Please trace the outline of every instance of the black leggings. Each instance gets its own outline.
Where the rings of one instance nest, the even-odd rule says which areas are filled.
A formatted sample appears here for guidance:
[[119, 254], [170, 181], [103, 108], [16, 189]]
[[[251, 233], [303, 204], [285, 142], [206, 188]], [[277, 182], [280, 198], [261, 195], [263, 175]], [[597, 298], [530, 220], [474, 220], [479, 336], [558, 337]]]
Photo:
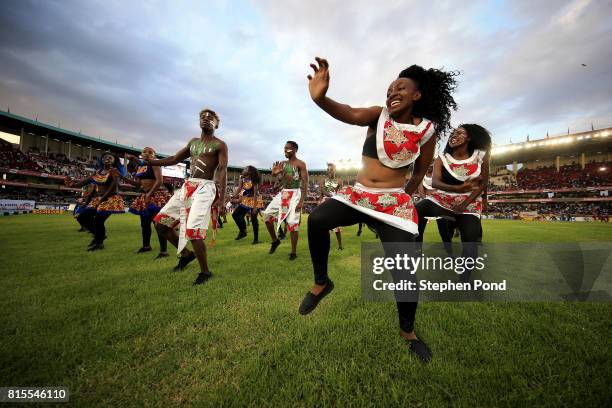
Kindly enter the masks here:
[[[419, 235], [416, 242], [423, 242], [423, 236], [427, 223], [426, 217], [438, 217], [455, 218], [454, 226], [459, 229], [462, 243], [462, 256], [467, 257], [476, 258], [478, 254], [478, 248], [477, 243], [481, 242], [482, 234], [482, 228], [480, 218], [476, 216], [467, 214], [456, 214], [434, 203], [431, 200], [425, 199], [418, 202], [415, 206], [419, 217]], [[452, 233], [449, 227], [454, 222], [450, 221], [443, 228], [439, 227], [440, 234], [444, 243], [449, 243], [452, 239]]]
[[[340, 226], [348, 226], [360, 223], [364, 223], [376, 230], [385, 250], [385, 257], [395, 257], [399, 247], [395, 245], [384, 246], [385, 243], [414, 242], [415, 236], [409, 232], [390, 226], [334, 199], [329, 199], [317, 206], [308, 218], [308, 242], [314, 271], [315, 283], [321, 285], [328, 283], [328, 258], [330, 247], [330, 240], [329, 231]], [[407, 332], [413, 332], [417, 302], [403, 302], [397, 301], [397, 306], [400, 328]], [[393, 276], [394, 280], [415, 278], [416, 276], [400, 270], [394, 270]]]
[[77, 216], [77, 221], [91, 233], [93, 234], [95, 233], [94, 224], [94, 218], [96, 214], [95, 210], [85, 209]]
[[[440, 218], [436, 220], [439, 234], [443, 243], [450, 243], [452, 240], [456, 226], [455, 221], [444, 218]], [[420, 240], [418, 241], [422, 242], [422, 236], [420, 233]]]
[[98, 213], [94, 210], [87, 210], [78, 215], [79, 222], [86, 227], [88, 231], [94, 234], [95, 241], [98, 243], [103, 243], [104, 239], [106, 238], [105, 221], [109, 218], [111, 214], [102, 214]]
[[[150, 240], [152, 233], [152, 229], [151, 225], [153, 219], [156, 214], [151, 214], [147, 212], [146, 214], [140, 216], [141, 227], [142, 233], [142, 247], [150, 247]], [[160, 244], [160, 252], [167, 252], [167, 240], [164, 235], [157, 232], [158, 239]]]
[[[238, 226], [239, 230], [246, 233], [246, 223], [245, 219], [246, 215], [252, 211], [240, 205], [232, 212], [232, 216]], [[250, 217], [254, 235], [254, 241], [258, 241], [258, 219], [257, 214], [254, 214]]]

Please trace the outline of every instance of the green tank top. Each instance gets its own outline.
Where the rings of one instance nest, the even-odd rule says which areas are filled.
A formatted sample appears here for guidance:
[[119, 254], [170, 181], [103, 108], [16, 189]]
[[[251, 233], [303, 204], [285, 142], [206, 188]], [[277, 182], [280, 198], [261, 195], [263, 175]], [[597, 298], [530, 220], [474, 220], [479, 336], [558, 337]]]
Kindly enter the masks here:
[[326, 178], [324, 184], [324, 189], [326, 193], [335, 193], [337, 189], [339, 184], [338, 179], [332, 179]]
[[300, 188], [300, 175], [299, 168], [291, 166], [287, 161], [284, 166], [284, 170], [283, 183], [284, 188], [295, 189]]

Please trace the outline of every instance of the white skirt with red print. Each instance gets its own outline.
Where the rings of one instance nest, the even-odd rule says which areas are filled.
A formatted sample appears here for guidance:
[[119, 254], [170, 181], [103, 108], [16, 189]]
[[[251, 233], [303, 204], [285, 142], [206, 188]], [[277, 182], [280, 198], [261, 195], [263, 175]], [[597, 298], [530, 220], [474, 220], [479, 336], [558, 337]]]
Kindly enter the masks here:
[[390, 226], [418, 235], [418, 216], [411, 197], [405, 192], [403, 188], [372, 188], [364, 186], [357, 182], [354, 186], [347, 186], [339, 190], [332, 198], [341, 202], [373, 218], [381, 221]]
[[301, 189], [284, 189], [277, 194], [263, 212], [264, 222], [277, 222], [277, 230], [279, 229], [283, 221], [287, 220], [288, 230], [291, 231], [298, 231], [299, 229], [301, 213], [296, 209], [301, 197]]
[[216, 238], [217, 220], [217, 212], [212, 210], [213, 204], [217, 198], [215, 182], [211, 180], [195, 178], [186, 179], [181, 189], [177, 190], [167, 203], [154, 218], [154, 222], [163, 224], [173, 229], [180, 224], [179, 238], [179, 242], [176, 253], [180, 253], [185, 247], [189, 240], [205, 239], [209, 228], [209, 221], [212, 225], [212, 235], [213, 242]]
[[[442, 207], [452, 212], [453, 205], [460, 204], [469, 197], [470, 193], [451, 193], [436, 189], [433, 189], [424, 199], [429, 200]], [[482, 195], [481, 195], [468, 205], [462, 214], [467, 214], [476, 216], [480, 218], [482, 210]]]

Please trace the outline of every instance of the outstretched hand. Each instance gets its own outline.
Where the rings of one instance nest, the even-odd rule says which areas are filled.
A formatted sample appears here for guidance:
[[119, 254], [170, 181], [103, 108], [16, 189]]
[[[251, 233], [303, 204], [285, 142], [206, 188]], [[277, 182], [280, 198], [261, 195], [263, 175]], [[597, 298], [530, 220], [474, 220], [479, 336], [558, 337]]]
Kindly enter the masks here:
[[283, 171], [283, 162], [279, 161], [277, 161], [273, 163], [272, 168], [272, 175], [275, 176], [279, 174]]
[[128, 160], [127, 161], [139, 162], [140, 159], [134, 155], [127, 153], [125, 153], [124, 158]]
[[309, 90], [311, 98], [316, 102], [321, 100], [324, 98], [329, 87], [329, 65], [326, 59], [317, 57], [315, 59], [318, 65], [312, 64], [311, 62], [310, 66], [314, 71], [314, 75], [308, 75], [307, 77], [309, 81]]

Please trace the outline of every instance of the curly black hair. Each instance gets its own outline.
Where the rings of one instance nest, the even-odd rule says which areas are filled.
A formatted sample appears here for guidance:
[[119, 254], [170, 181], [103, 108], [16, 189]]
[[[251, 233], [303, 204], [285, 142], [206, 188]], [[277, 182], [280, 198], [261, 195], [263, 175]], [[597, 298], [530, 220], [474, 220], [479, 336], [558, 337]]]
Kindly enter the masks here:
[[260, 183], [260, 176], [258, 171], [254, 166], [250, 165], [249, 164], [246, 168], [249, 178], [254, 185], [259, 185]]
[[[490, 133], [487, 129], [480, 125], [476, 124], [462, 124], [457, 128], [463, 128], [467, 133], [470, 139], [468, 143], [468, 151], [470, 155], [477, 149], [484, 151], [489, 151], [492, 145], [492, 141]], [[444, 153], [452, 153], [452, 149], [448, 143], [447, 144], [444, 150]]]
[[457, 86], [456, 77], [460, 73], [456, 71], [444, 71], [433, 68], [427, 69], [417, 65], [413, 65], [403, 70], [397, 78], [408, 78], [414, 81], [421, 92], [421, 98], [414, 104], [412, 112], [414, 116], [427, 118], [433, 122], [435, 130], [440, 136], [446, 133], [452, 129], [450, 124], [451, 110], [457, 110], [457, 104], [452, 96]]

